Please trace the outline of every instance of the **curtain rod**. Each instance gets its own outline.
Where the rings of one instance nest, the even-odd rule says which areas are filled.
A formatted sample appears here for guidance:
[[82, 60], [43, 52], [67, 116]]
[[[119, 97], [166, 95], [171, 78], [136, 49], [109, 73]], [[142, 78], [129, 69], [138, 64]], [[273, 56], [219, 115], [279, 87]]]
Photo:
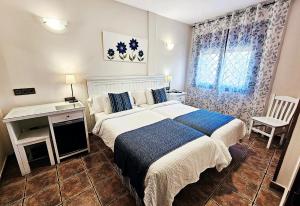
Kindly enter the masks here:
[[[230, 17], [233, 15], [231, 14], [224, 14], [226, 15], [222, 15], [211, 19], [205, 20], [205, 21], [200, 23], [196, 23], [192, 26], [193, 28], [197, 25], [202, 25], [206, 23], [210, 23], [214, 21], [224, 19], [226, 17]], [[262, 2], [262, 7], [265, 7], [275, 4], [276, 0], [270, 0], [272, 1], [267, 1], [263, 3]], [[251, 8], [257, 5], [257, 4], [253, 5], [247, 7], [243, 9], [236, 10], [236, 12], [241, 13], [247, 8]]]

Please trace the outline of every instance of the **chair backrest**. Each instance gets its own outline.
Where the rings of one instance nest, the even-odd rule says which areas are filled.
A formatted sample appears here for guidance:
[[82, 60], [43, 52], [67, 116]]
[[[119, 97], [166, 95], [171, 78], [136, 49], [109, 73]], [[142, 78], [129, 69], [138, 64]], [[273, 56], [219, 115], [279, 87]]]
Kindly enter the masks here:
[[295, 98], [287, 96], [275, 96], [275, 93], [271, 98], [270, 103], [267, 114], [267, 117], [270, 117], [281, 120], [287, 123], [289, 123], [297, 107], [299, 100], [298, 98]]

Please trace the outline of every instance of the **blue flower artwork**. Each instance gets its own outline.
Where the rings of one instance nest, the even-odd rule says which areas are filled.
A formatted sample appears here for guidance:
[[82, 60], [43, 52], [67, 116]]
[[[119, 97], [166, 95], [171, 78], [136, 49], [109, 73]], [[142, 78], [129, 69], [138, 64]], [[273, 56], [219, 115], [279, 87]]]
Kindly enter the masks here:
[[114, 50], [110, 48], [109, 50], [108, 48], [107, 54], [108, 54], [107, 58], [110, 60], [114, 59], [115, 50], [114, 52]]
[[144, 53], [141, 49], [138, 53], [138, 59], [140, 62], [144, 60]]
[[148, 43], [147, 39], [138, 38], [138, 37], [129, 36], [111, 32], [108, 32], [104, 31], [103, 34], [103, 42], [104, 58], [105, 60], [114, 61], [130, 62], [139, 63], [144, 63], [146, 62]]
[[133, 51], [137, 50], [138, 46], [138, 41], [136, 39], [132, 38], [129, 43], [129, 45], [132, 51], [133, 49]]
[[126, 50], [127, 52], [127, 48], [125, 43], [120, 41], [121, 42], [117, 43], [116, 48], [117, 46], [117, 51], [119, 52], [119, 56], [121, 60], [122, 60], [126, 59], [127, 55]]

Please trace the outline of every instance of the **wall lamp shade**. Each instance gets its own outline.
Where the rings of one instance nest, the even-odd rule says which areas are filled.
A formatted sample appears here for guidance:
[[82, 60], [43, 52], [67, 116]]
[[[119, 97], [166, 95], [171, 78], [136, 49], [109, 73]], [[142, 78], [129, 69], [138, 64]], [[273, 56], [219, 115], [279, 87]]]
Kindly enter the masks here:
[[72, 84], [76, 83], [76, 80], [75, 75], [71, 74], [67, 74], [66, 77], [66, 84]]
[[173, 49], [175, 45], [173, 42], [168, 41], [164, 43], [166, 44], [165, 45], [166, 49], [170, 51], [173, 50]]
[[42, 16], [41, 21], [43, 25], [44, 26], [49, 30], [53, 32], [59, 33], [63, 33], [66, 29], [68, 24], [68, 22], [64, 20], [54, 19], [56, 18], [49, 18], [43, 17]]

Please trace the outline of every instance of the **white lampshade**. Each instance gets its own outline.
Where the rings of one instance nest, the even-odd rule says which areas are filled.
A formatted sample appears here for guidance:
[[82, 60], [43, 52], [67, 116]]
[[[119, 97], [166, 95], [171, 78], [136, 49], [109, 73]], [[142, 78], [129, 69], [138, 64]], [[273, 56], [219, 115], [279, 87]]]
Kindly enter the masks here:
[[172, 80], [172, 76], [170, 75], [166, 75], [165, 78], [166, 83], [167, 82], [171, 82]]
[[76, 83], [76, 80], [75, 75], [71, 74], [67, 74], [66, 77], [66, 84], [72, 84]]

